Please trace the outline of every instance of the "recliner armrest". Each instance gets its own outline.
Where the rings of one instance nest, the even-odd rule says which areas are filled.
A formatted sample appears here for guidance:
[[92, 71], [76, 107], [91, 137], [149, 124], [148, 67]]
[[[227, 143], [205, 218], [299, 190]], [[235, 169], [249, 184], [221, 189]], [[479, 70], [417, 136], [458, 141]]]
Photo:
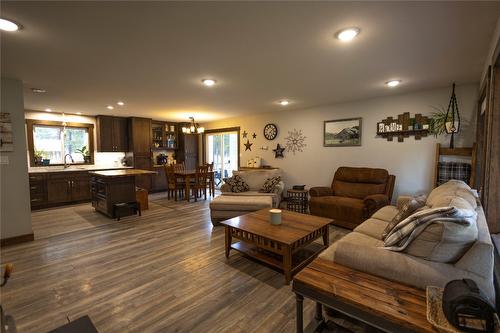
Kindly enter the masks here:
[[367, 210], [368, 217], [369, 216], [370, 216], [374, 213], [381, 208], [390, 204], [387, 195], [383, 194], [373, 194], [375, 195], [370, 195], [364, 198], [364, 203]]
[[311, 197], [331, 196], [335, 195], [334, 194], [333, 189], [329, 187], [312, 187], [309, 191]]

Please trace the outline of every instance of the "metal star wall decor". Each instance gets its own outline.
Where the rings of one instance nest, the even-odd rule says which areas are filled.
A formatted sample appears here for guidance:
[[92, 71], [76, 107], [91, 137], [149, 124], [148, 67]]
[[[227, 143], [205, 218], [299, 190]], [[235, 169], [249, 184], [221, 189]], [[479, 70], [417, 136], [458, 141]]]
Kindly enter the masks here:
[[248, 133], [245, 131], [242, 133], [242, 137], [244, 138], [247, 138]]
[[252, 136], [254, 140], [255, 139], [256, 139], [257, 136], [255, 132], [254, 132]]
[[245, 151], [249, 150], [250, 151], [251, 151], [251, 147], [253, 144], [252, 142], [251, 144], [247, 138], [247, 143], [243, 144], [245, 145]]
[[286, 143], [286, 150], [287, 152], [291, 152], [295, 155], [296, 152], [303, 152], [304, 147], [308, 146], [305, 143], [306, 136], [303, 135], [301, 130], [297, 130], [295, 129], [292, 131], [288, 131], [288, 135], [289, 136], [285, 137]]
[[273, 150], [275, 154], [275, 158], [284, 158], [283, 152], [285, 151], [285, 148], [281, 147], [278, 143], [276, 149], [273, 149]]

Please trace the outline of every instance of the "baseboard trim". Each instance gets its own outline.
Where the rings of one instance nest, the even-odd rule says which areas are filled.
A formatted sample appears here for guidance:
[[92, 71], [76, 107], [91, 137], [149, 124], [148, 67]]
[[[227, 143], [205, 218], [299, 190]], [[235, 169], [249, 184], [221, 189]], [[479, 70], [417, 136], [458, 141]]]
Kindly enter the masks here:
[[2, 239], [0, 241], [0, 247], [2, 247], [16, 244], [33, 241], [34, 239], [34, 234], [32, 233], [28, 234], [26, 234], [8, 238]]

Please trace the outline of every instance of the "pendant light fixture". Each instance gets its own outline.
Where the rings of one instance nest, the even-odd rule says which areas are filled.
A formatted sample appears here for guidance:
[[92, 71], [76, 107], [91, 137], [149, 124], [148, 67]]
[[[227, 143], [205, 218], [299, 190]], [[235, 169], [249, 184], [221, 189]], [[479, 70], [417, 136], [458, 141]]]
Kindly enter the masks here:
[[186, 134], [200, 134], [204, 132], [204, 127], [202, 127], [197, 123], [195, 123], [194, 117], [189, 117], [189, 118], [191, 122], [189, 126], [188, 127], [184, 126], [182, 128], [182, 132]]
[[447, 134], [451, 134], [450, 144], [450, 148], [454, 148], [454, 135], [459, 132], [460, 128], [460, 122], [461, 124], [460, 118], [457, 100], [455, 92], [455, 83], [453, 83], [452, 88], [452, 94], [449, 103], [446, 115], [445, 122], [445, 129]]

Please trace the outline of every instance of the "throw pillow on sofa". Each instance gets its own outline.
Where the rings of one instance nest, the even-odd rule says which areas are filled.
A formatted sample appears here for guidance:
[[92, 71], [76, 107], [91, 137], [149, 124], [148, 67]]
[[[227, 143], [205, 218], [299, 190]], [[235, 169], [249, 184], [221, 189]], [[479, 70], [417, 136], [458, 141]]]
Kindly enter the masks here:
[[281, 181], [281, 177], [279, 176], [274, 176], [276, 177], [268, 178], [267, 178], [261, 189], [258, 191], [261, 193], [273, 193], [276, 187], [280, 182]]
[[227, 178], [224, 179], [224, 182], [230, 186], [231, 190], [231, 192], [238, 193], [249, 191], [249, 185], [238, 175], [234, 175], [233, 177]]
[[401, 208], [384, 230], [382, 234], [382, 239], [385, 240], [385, 239], [396, 225], [411, 215], [419, 209], [425, 206], [426, 200], [426, 195], [418, 195], [420, 196], [413, 197], [406, 202]]

